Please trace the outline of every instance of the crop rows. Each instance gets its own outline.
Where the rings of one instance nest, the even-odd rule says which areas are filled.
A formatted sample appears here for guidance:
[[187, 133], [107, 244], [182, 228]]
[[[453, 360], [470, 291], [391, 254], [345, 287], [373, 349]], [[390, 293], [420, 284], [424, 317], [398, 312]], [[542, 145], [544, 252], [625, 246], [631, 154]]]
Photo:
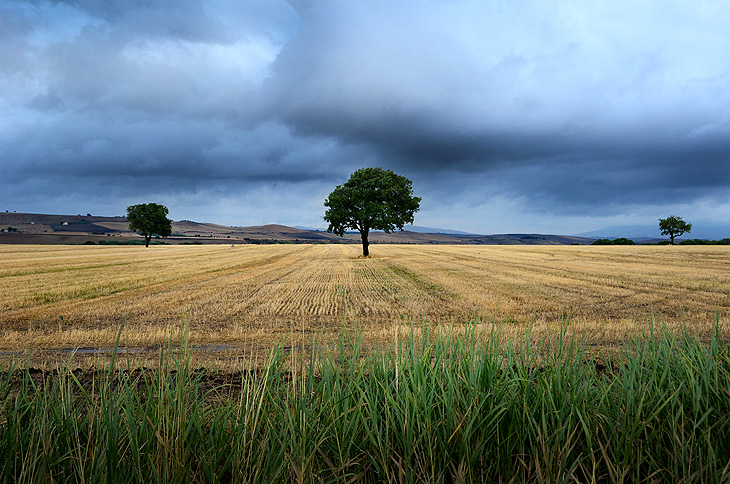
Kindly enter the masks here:
[[699, 334], [707, 334], [716, 316], [724, 328], [730, 304], [730, 252], [725, 246], [659, 247], [441, 246], [373, 245], [374, 258], [358, 258], [358, 245], [221, 245], [213, 246], [104, 247], [94, 246], [0, 246], [0, 348], [100, 345], [125, 324], [132, 344], [155, 345], [184, 318], [190, 323], [193, 340], [202, 343], [248, 341], [263, 344], [293, 330], [305, 333], [335, 331], [353, 321], [368, 327], [364, 334], [391, 334], [394, 323], [422, 322], [452, 324], [474, 321], [519, 327], [525, 324], [552, 325], [569, 320], [598, 342], [615, 341], [644, 326], [652, 316], [671, 325], [687, 325]]

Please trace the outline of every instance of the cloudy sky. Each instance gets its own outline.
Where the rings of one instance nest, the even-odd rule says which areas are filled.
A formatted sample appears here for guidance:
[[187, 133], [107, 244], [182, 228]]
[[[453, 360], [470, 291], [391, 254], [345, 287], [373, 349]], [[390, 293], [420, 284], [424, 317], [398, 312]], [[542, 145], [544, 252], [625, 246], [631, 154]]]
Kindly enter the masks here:
[[323, 227], [324, 197], [360, 166], [382, 166], [410, 178], [423, 201], [415, 224], [481, 233], [529, 232], [575, 234], [608, 227], [629, 226], [648, 235], [658, 235], [657, 218], [675, 213], [694, 223], [693, 237], [730, 237], [730, 3], [725, 0], [641, 1], [632, 0], [328, 1], [231, 0], [207, 1], [110, 0], [38, 1], [0, 0], [0, 209], [21, 212], [122, 215], [129, 204], [154, 201], [169, 206], [171, 217], [236, 225], [280, 224]]

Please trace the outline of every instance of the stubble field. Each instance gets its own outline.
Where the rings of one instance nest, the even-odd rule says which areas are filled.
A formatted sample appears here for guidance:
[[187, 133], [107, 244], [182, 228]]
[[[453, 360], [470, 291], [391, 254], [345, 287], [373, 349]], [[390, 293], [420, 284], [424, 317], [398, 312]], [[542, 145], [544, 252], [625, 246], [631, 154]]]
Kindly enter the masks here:
[[590, 343], [611, 345], [648, 328], [651, 317], [674, 328], [685, 325], [701, 336], [710, 334], [719, 317], [720, 329], [726, 328], [730, 299], [730, 251], [727, 247], [689, 246], [606, 247], [586, 246], [444, 246], [374, 245], [371, 259], [358, 258], [359, 245], [221, 245], [213, 246], [102, 247], [84, 246], [0, 246], [0, 347], [7, 352], [111, 345], [121, 326], [125, 346], [154, 347], [174, 336], [182, 321], [189, 323], [191, 343], [200, 346], [223, 345], [263, 352], [285, 339], [301, 345], [334, 336], [344, 328], [360, 327], [367, 344], [386, 344], [415, 323], [458, 328], [468, 322], [478, 322], [487, 333], [497, 324], [503, 335], [522, 334], [529, 323], [537, 334], [567, 322]]
[[[646, 247], [376, 246], [372, 259], [357, 259], [359, 247], [351, 245], [199, 246], [136, 247], [0, 246], [0, 463], [0, 482], [27, 482], [728, 482], [730, 475], [730, 348], [726, 334], [730, 297], [728, 247]], [[657, 334], [626, 341], [632, 333], [649, 331], [651, 315], [670, 329], [656, 324]], [[121, 355], [98, 348], [110, 345], [120, 333]], [[576, 343], [566, 331], [547, 333], [561, 326], [585, 339]], [[63, 348], [95, 347], [91, 354]]]

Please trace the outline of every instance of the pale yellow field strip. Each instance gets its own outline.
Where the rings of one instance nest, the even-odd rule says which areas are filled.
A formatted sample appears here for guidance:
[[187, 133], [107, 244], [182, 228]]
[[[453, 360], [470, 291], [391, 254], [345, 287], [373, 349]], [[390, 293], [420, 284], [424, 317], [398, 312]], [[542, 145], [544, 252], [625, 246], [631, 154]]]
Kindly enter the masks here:
[[646, 331], [651, 314], [657, 322], [665, 322], [676, 328], [686, 325], [699, 334], [707, 335], [712, 331], [715, 318], [720, 317], [721, 328], [727, 330], [730, 305], [730, 250], [726, 247], [666, 247], [660, 246], [638, 247], [507, 246], [495, 247], [440, 247], [426, 247], [417, 255], [409, 252], [409, 257], [403, 257], [402, 248], [394, 247], [392, 253], [397, 262], [412, 271], [427, 274], [449, 291], [458, 293], [464, 318], [470, 308], [481, 313], [485, 319], [506, 322], [544, 321], [551, 322], [568, 319], [574, 322], [584, 335], [597, 342], [622, 340], [638, 331]]
[[572, 246], [448, 246], [372, 245], [373, 259], [358, 259], [358, 245], [279, 245], [156, 246], [148, 249], [136, 246], [0, 246], [0, 347], [24, 347], [31, 339], [36, 346], [96, 344], [125, 324], [137, 343], [157, 342], [184, 317], [189, 321], [194, 339], [207, 342], [273, 340], [294, 328], [312, 333], [337, 330], [346, 321], [364, 323], [387, 334], [396, 322], [464, 323], [475, 319], [507, 325], [554, 323], [569, 319], [600, 339], [618, 339], [637, 326], [645, 325], [651, 312], [660, 320], [709, 331], [717, 314], [724, 328], [730, 308], [730, 248], [723, 246], [580, 247]]

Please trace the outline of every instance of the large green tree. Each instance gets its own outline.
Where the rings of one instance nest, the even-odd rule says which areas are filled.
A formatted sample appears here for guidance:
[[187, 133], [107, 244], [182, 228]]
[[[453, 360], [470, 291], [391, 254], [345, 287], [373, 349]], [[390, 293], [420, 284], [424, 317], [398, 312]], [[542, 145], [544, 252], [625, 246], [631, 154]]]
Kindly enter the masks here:
[[129, 224], [129, 229], [136, 232], [145, 237], [145, 246], [149, 247], [150, 240], [154, 236], [168, 237], [172, 232], [171, 221], [167, 217], [168, 213], [168, 208], [163, 205], [152, 203], [132, 205], [127, 208], [127, 217]]
[[671, 244], [674, 244], [675, 237], [680, 236], [685, 233], [690, 233], [693, 224], [685, 222], [681, 217], [671, 215], [664, 219], [659, 218], [659, 227], [662, 235], [669, 235]]
[[421, 198], [413, 196], [412, 182], [408, 178], [395, 174], [393, 171], [375, 167], [359, 169], [352, 174], [346, 183], [337, 186], [324, 202], [327, 209], [323, 219], [329, 223], [327, 231], [342, 236], [347, 229], [356, 230], [360, 233], [363, 247], [363, 256], [369, 256], [369, 230], [382, 230], [388, 233], [398, 230], [403, 230], [403, 226], [408, 223], [413, 223], [415, 213], [419, 208]]

